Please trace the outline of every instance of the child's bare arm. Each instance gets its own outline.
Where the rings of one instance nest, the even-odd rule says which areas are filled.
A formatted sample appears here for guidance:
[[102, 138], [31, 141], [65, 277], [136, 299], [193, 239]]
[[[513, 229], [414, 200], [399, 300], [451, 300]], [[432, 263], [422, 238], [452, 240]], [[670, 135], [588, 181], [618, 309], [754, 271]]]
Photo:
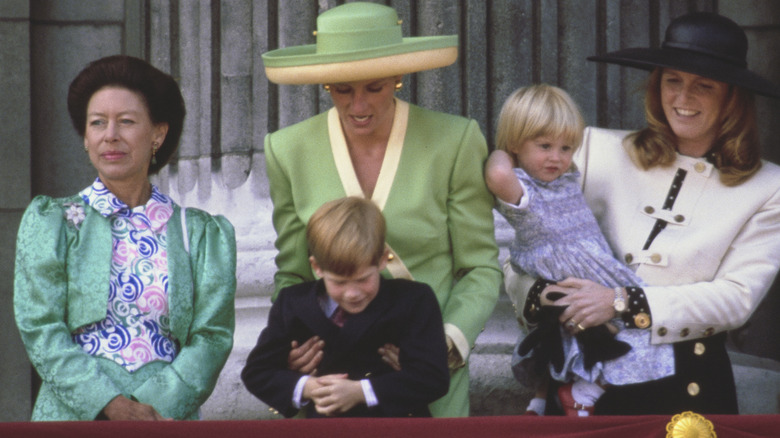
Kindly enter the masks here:
[[513, 168], [513, 160], [504, 150], [495, 150], [490, 155], [485, 165], [485, 179], [488, 189], [497, 197], [508, 204], [518, 205], [524, 193], [522, 187], [514, 173]]

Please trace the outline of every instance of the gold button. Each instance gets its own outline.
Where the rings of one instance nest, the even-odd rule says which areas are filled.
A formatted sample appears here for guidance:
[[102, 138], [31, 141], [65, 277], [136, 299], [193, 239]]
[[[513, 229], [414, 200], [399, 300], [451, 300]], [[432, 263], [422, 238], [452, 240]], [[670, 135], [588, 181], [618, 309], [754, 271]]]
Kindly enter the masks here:
[[373, 374], [370, 372], [367, 373], [363, 376], [366, 377], [366, 378], [371, 376]]
[[388, 253], [388, 261], [392, 261], [395, 257], [394, 258], [394, 254], [390, 253], [389, 255]]
[[682, 215], [675, 215], [674, 218], [675, 221], [679, 223], [683, 222], [685, 219], [686, 218]]
[[644, 329], [650, 326], [650, 318], [648, 314], [643, 312], [640, 312], [634, 316], [634, 323], [636, 327], [640, 329]]
[[630, 254], [626, 254], [624, 258], [627, 264], [628, 262], [628, 264], [632, 263], [633, 259], [633, 255], [629, 253]]
[[696, 342], [694, 346], [694, 354], [700, 356], [704, 354], [706, 350], [706, 348], [704, 344], [700, 342]]
[[688, 328], [683, 328], [680, 333], [681, 338], [682, 337], [686, 337], [688, 336], [690, 332]]
[[662, 259], [662, 256], [659, 254], [656, 253], [652, 254], [650, 258], [653, 263], [660, 263]]
[[694, 166], [695, 171], [699, 173], [701, 173], [705, 171], [706, 170], [706, 166], [705, 164], [701, 162], [697, 162]]
[[710, 327], [711, 328], [707, 328], [703, 333], [705, 337], [708, 337], [713, 335], [715, 331], [714, 328]]
[[646, 206], [644, 209], [645, 213], [649, 214], [653, 214], [655, 211], [653, 207], [651, 206]]
[[667, 333], [667, 329], [664, 327], [660, 327], [658, 330], [658, 335], [661, 336], [665, 336]]
[[700, 393], [700, 389], [699, 385], [695, 382], [691, 382], [687, 387], [687, 392], [692, 396], [696, 396]]

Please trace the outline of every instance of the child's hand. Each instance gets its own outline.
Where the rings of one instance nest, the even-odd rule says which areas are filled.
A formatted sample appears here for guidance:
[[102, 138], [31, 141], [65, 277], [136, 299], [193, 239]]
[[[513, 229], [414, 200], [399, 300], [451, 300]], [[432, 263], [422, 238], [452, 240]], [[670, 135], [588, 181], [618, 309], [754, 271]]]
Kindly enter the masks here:
[[313, 392], [318, 389], [322, 387], [317, 378], [313, 377], [309, 377], [304, 385], [303, 390], [301, 396], [302, 400], [313, 400]]
[[316, 380], [319, 387], [313, 390], [311, 399], [315, 403], [315, 407], [318, 413], [328, 416], [332, 416], [344, 413], [360, 403], [365, 403], [365, 399], [360, 381], [350, 380], [343, 374], [338, 375], [330, 375], [308, 380]]

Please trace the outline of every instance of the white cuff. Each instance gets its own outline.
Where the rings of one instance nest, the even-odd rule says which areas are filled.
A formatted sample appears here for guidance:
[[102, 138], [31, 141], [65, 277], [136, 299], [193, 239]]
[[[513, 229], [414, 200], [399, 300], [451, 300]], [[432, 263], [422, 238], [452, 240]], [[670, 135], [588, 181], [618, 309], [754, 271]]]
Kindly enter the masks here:
[[455, 347], [459, 353], [463, 363], [458, 365], [463, 365], [466, 361], [470, 352], [469, 344], [465, 336], [459, 328], [453, 324], [449, 323], [444, 323], [444, 329], [445, 335], [449, 337], [452, 341]]
[[303, 375], [298, 381], [294, 389], [292, 400], [293, 405], [296, 409], [300, 409], [308, 404], [308, 400], [302, 400], [302, 395], [304, 387], [310, 376], [308, 375]]
[[360, 381], [366, 403], [369, 408], [376, 406], [380, 403], [379, 402], [374, 392], [371, 384], [368, 379], [362, 379]]

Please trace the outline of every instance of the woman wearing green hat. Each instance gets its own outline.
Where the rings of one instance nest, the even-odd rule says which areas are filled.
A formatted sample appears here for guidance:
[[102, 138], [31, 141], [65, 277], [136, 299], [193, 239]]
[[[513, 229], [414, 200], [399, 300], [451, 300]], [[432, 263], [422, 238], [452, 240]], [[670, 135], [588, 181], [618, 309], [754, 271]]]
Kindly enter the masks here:
[[[269, 80], [281, 84], [322, 84], [330, 94], [335, 108], [266, 136], [265, 151], [278, 253], [276, 259], [275, 290], [314, 278], [308, 259], [304, 226], [318, 206], [332, 199], [355, 195], [372, 199], [382, 210], [387, 220], [387, 243], [390, 249], [388, 275], [411, 278], [429, 284], [436, 292], [443, 316], [450, 355], [451, 383], [449, 394], [430, 406], [433, 416], [468, 416], [468, 355], [496, 303], [501, 277], [493, 228], [492, 199], [482, 180], [482, 166], [487, 154], [486, 142], [475, 121], [452, 115], [429, 111], [398, 99], [393, 95], [402, 85], [402, 75], [452, 64], [457, 58], [457, 36], [402, 38], [400, 22], [392, 7], [358, 2], [335, 7], [317, 17], [316, 44], [279, 49], [262, 55]], [[316, 373], [320, 350], [330, 348], [314, 339], [293, 351], [291, 362], [295, 368]], [[397, 357], [402, 368], [404, 357], [402, 351]]]

